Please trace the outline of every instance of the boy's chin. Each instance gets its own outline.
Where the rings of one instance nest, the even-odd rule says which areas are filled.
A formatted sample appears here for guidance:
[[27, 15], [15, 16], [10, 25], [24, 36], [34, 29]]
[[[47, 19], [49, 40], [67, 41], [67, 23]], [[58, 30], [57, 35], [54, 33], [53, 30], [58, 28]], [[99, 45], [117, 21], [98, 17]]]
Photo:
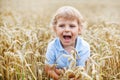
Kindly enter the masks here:
[[72, 46], [72, 44], [70, 43], [64, 43], [62, 44], [65, 48], [65, 46]]

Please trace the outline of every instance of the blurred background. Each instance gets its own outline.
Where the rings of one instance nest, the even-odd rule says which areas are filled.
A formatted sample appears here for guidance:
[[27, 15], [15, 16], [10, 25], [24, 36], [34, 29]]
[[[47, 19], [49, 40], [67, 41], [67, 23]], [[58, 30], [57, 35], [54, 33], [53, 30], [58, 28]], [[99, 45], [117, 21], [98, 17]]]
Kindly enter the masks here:
[[19, 11], [24, 13], [22, 14], [28, 14], [29, 17], [30, 11], [32, 12], [32, 15], [37, 15], [35, 14], [41, 15], [43, 16], [41, 16], [43, 20], [47, 17], [48, 19], [48, 21], [45, 21], [48, 23], [51, 17], [56, 10], [60, 7], [66, 5], [70, 5], [76, 7], [82, 14], [87, 20], [87, 21], [91, 21], [95, 22], [99, 21], [103, 21], [115, 23], [119, 23], [120, 21], [120, 1], [118, 0], [0, 0], [0, 9], [1, 7], [0, 11], [3, 12], [7, 10], [8, 11]]

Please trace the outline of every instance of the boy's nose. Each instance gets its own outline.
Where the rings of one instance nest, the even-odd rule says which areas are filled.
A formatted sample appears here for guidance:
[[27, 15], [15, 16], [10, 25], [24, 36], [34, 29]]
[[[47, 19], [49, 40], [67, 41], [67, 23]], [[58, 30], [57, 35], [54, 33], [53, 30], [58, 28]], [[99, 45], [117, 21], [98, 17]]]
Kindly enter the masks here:
[[66, 26], [65, 29], [65, 31], [70, 31], [70, 27], [68, 26]]

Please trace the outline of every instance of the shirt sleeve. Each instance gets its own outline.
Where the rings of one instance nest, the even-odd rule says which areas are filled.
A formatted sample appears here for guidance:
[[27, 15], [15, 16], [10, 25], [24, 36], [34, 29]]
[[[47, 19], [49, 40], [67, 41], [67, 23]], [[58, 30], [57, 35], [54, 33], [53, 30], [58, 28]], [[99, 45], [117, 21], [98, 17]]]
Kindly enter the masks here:
[[86, 48], [88, 49], [84, 49], [80, 52], [82, 52], [82, 55], [80, 55], [80, 59], [77, 60], [77, 66], [81, 66], [85, 67], [85, 63], [87, 60], [89, 56], [90, 58], [90, 47]]
[[45, 57], [46, 57], [45, 64], [49, 64], [50, 65], [55, 63], [55, 52], [53, 51], [55, 51], [51, 44], [48, 44], [48, 45]]

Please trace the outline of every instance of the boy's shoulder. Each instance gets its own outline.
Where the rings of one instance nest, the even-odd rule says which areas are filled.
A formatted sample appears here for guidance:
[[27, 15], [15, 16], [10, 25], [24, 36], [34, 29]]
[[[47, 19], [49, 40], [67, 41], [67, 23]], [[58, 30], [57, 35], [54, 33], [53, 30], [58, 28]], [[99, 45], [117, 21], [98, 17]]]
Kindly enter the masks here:
[[77, 44], [78, 46], [87, 47], [89, 48], [90, 47], [89, 43], [82, 38], [83, 37], [78, 37]]
[[56, 38], [54, 39], [48, 43], [48, 47], [54, 48], [58, 46], [59, 40], [60, 39]]

